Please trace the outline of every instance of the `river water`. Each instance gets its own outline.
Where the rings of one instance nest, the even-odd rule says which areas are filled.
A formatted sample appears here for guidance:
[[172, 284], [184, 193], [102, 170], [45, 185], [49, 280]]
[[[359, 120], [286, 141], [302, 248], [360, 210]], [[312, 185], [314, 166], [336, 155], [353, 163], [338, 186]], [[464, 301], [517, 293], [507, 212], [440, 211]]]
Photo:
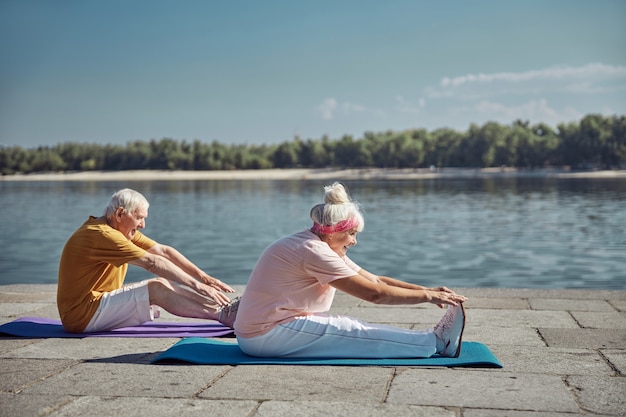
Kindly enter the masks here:
[[[357, 180], [344, 182], [365, 212], [365, 229], [358, 237], [358, 245], [350, 249], [349, 257], [371, 272], [429, 286], [474, 287], [626, 289], [626, 181], [622, 179], [566, 179], [534, 178], [489, 178], [402, 180]], [[133, 181], [119, 182], [89, 181], [0, 181], [0, 284], [27, 283], [55, 283], [59, 257], [66, 240], [89, 214], [100, 215], [110, 195], [119, 188], [130, 187], [141, 191], [151, 202], [145, 233], [157, 241], [174, 246], [209, 273], [232, 285], [245, 284], [259, 255], [266, 245], [283, 235], [310, 227], [309, 209], [322, 200], [324, 182], [297, 180], [189, 180], [185, 181]], [[126, 282], [141, 280], [151, 275], [131, 265]]]

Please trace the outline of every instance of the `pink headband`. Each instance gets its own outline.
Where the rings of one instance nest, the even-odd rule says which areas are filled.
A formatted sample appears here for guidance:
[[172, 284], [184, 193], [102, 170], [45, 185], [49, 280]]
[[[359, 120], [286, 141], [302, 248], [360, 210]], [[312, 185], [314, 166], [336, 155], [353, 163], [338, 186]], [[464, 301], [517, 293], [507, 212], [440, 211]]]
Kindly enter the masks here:
[[327, 226], [321, 225], [315, 222], [314, 223], [311, 231], [317, 234], [330, 234], [338, 232], [343, 232], [354, 228], [358, 226], [359, 222], [355, 217], [351, 217], [334, 225], [329, 225]]

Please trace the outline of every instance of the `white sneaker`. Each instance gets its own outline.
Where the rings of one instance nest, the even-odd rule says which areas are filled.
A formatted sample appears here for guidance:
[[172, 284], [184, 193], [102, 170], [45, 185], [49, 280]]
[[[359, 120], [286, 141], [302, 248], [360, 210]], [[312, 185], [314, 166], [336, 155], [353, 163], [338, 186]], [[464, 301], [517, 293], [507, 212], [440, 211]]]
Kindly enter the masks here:
[[222, 324], [231, 328], [233, 328], [237, 313], [240, 299], [240, 297], [233, 299], [230, 303], [220, 308], [218, 314], [218, 321]]
[[434, 332], [438, 340], [438, 346], [442, 343], [442, 348], [438, 349], [437, 353], [443, 356], [456, 358], [460, 355], [462, 343], [462, 336], [465, 325], [465, 311], [462, 303], [456, 306], [448, 306], [446, 313], [444, 315], [440, 321], [434, 328]]

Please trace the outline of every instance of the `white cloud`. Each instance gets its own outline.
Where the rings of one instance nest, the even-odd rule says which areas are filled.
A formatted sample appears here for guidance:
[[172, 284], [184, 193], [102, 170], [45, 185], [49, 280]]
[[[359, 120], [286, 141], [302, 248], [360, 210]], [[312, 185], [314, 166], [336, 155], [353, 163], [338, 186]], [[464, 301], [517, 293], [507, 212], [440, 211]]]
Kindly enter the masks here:
[[578, 67], [552, 67], [543, 69], [520, 72], [505, 72], [486, 74], [481, 73], [477, 74], [469, 74], [452, 78], [446, 77], [442, 78], [441, 83], [441, 87], [455, 87], [471, 83], [489, 83], [497, 81], [514, 82], [518, 82], [538, 80], [557, 80], [581, 78], [603, 78], [626, 77], [626, 66], [615, 66], [598, 63], [591, 63], [584, 66]]
[[345, 115], [349, 115], [366, 113], [375, 116], [384, 116], [384, 112], [380, 110], [366, 107], [360, 104], [347, 101], [343, 102], [339, 102], [334, 98], [326, 98], [317, 108], [321, 113], [323, 119], [328, 120], [333, 120], [339, 111]]
[[333, 98], [326, 98], [318, 107], [319, 110], [322, 114], [323, 119], [328, 120], [332, 120], [334, 117], [334, 111], [336, 110], [337, 106], [337, 101]]
[[576, 94], [598, 94], [615, 93], [622, 92], [626, 91], [626, 85], [597, 85], [591, 82], [582, 82], [578, 83], [571, 83], [565, 87], [565, 91]]
[[349, 102], [345, 102], [341, 104], [341, 106], [342, 110], [347, 114], [364, 112], [367, 110], [364, 106], [357, 104]]
[[453, 118], [458, 116], [469, 122], [478, 123], [489, 120], [507, 123], [519, 119], [545, 123], [555, 126], [560, 123], [579, 119], [590, 113], [605, 113], [607, 108], [624, 108], [625, 103], [623, 93], [626, 89], [626, 66], [620, 66], [593, 63], [576, 67], [550, 67], [528, 71], [512, 72], [468, 74], [463, 76], [441, 79], [440, 86], [430, 86], [423, 91], [430, 100], [430, 107], [442, 109]]
[[425, 106], [425, 100], [422, 98], [420, 98], [417, 104], [415, 104], [407, 100], [401, 95], [397, 95], [395, 98], [395, 104], [394, 109], [397, 111], [402, 113], [415, 114], [419, 113]]
[[385, 110], [379, 110], [360, 104], [328, 98], [318, 107], [324, 119], [331, 120], [340, 116], [359, 116], [359, 121], [363, 121], [363, 116], [388, 117], [394, 120], [402, 120], [408, 125], [416, 123], [426, 123], [452, 126], [458, 128], [466, 123], [482, 123], [491, 119], [506, 124], [518, 119], [546, 123], [553, 126], [582, 118], [585, 114], [602, 112], [608, 114], [606, 109], [623, 109], [626, 104], [623, 93], [626, 89], [626, 67], [596, 63], [580, 66], [557, 66], [527, 71], [471, 74], [449, 78], [442, 78], [439, 85], [431, 85], [424, 88], [420, 97], [409, 98], [401, 94], [396, 95]]
[[477, 103], [473, 106], [465, 110], [469, 113], [477, 113], [492, 119], [496, 119], [506, 123], [510, 122], [517, 119], [541, 121], [551, 125], [556, 125], [564, 121], [580, 119], [584, 114], [571, 107], [567, 107], [560, 111], [550, 106], [547, 99], [542, 98], [535, 100], [531, 100], [525, 103], [518, 105], [506, 105], [501, 103], [484, 100]]

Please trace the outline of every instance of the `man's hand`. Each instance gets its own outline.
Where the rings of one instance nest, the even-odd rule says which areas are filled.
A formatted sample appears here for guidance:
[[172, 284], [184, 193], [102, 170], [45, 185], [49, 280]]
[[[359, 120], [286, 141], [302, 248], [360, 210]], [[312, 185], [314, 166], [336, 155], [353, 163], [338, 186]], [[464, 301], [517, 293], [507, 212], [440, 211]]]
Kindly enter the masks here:
[[200, 276], [200, 280], [205, 284], [225, 292], [232, 293], [236, 291], [233, 288], [219, 280], [205, 273], [204, 274]]
[[156, 276], [187, 286], [203, 296], [211, 298], [219, 305], [227, 305], [231, 300], [221, 291], [231, 292], [235, 291], [229, 286], [203, 272], [198, 279], [187, 273], [168, 259], [162, 256], [148, 252], [144, 256], [128, 262], [141, 267], [152, 273]]
[[192, 277], [207, 285], [218, 289], [225, 292], [235, 292], [233, 288], [204, 272], [189, 260], [176, 249], [174, 247], [158, 243], [147, 251], [166, 259]]
[[197, 283], [194, 289], [197, 293], [210, 298], [218, 304], [222, 306], [229, 304], [231, 300], [220, 290], [210, 285], [208, 285], [198, 281], [194, 281]]

